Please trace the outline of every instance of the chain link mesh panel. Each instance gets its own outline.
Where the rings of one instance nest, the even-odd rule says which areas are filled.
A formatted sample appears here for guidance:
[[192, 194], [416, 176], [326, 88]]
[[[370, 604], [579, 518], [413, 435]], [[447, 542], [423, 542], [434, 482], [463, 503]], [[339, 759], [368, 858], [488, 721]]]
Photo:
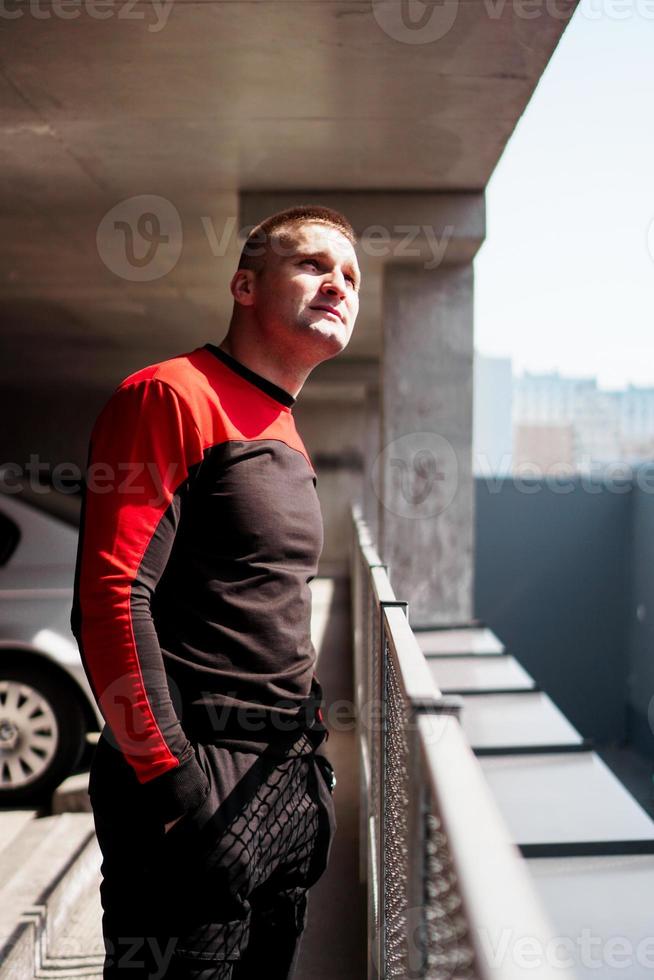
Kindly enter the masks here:
[[[381, 757], [381, 728], [378, 708], [382, 700], [381, 689], [381, 663], [380, 614], [379, 609], [371, 589], [369, 600], [369, 611], [371, 631], [370, 672], [369, 694], [366, 718], [370, 756], [371, 774], [371, 810], [376, 821], [380, 814]], [[378, 833], [381, 828], [377, 827]]]
[[384, 978], [404, 980], [408, 977], [407, 934], [407, 882], [409, 870], [408, 829], [409, 787], [408, 783], [409, 749], [407, 733], [410, 720], [410, 710], [403, 693], [393, 658], [389, 656], [388, 645], [384, 641], [385, 665], [384, 699], [387, 713], [384, 729], [383, 778], [383, 884], [384, 938], [383, 942]]
[[438, 817], [432, 812], [426, 812], [425, 817], [425, 898], [426, 980], [478, 980], [474, 952], [470, 939], [468, 922], [464, 914], [456, 874], [453, 868], [447, 840]]

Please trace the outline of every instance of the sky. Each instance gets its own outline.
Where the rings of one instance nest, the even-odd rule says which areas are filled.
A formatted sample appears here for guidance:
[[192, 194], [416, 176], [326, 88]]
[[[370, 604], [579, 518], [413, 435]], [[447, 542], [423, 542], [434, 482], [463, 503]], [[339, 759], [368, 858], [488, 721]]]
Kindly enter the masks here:
[[581, 0], [493, 174], [487, 190], [487, 237], [475, 261], [475, 347], [482, 354], [512, 358], [514, 374], [557, 370], [564, 376], [597, 377], [601, 388], [654, 385], [654, 0]]

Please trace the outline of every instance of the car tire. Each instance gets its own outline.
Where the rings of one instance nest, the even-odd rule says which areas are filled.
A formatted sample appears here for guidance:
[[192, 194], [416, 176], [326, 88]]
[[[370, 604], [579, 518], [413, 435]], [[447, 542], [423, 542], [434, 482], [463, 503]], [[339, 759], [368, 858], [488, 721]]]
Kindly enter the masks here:
[[0, 806], [36, 806], [44, 803], [60, 783], [74, 770], [84, 750], [86, 729], [81, 705], [66, 683], [50, 671], [36, 668], [0, 663]]

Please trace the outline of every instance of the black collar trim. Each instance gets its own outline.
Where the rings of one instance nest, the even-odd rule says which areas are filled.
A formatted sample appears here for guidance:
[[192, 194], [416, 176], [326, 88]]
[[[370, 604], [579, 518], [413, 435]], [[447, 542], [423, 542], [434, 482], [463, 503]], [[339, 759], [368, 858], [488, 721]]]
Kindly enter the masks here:
[[205, 343], [204, 348], [208, 350], [234, 371], [282, 404], [290, 408], [295, 404], [296, 398], [289, 392], [255, 372], [213, 343]]

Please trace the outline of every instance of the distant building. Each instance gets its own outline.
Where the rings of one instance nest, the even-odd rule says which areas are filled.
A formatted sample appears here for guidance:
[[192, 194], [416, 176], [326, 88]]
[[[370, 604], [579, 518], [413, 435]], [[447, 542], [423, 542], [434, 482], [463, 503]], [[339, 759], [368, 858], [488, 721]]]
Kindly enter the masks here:
[[578, 407], [578, 411], [573, 419], [576, 441], [576, 457], [578, 468], [583, 471], [600, 468], [607, 464], [620, 460], [622, 455], [620, 428], [620, 414], [618, 393], [608, 392], [595, 388], [594, 392], [587, 392]]
[[526, 477], [532, 476], [537, 477], [553, 475], [564, 470], [569, 473], [576, 471], [575, 435], [574, 427], [571, 423], [517, 423], [514, 429], [513, 472]]
[[558, 372], [534, 374], [528, 372], [514, 380], [513, 419], [516, 430], [521, 429], [519, 440], [522, 451], [532, 455], [537, 452], [537, 444], [542, 446], [543, 460], [551, 460], [551, 447], [556, 444], [563, 453], [562, 439], [568, 438], [553, 430], [547, 437], [534, 429], [529, 435], [528, 429], [540, 426], [572, 426], [574, 442], [574, 466], [579, 471], [597, 470], [617, 461], [638, 462], [654, 458], [654, 388], [641, 389], [631, 386], [625, 391], [606, 391], [599, 388], [595, 378], [562, 377]]
[[564, 378], [557, 372], [538, 374], [527, 372], [522, 377], [514, 378], [514, 421], [528, 423], [572, 422], [586, 411], [586, 407], [598, 391], [595, 378]]
[[630, 385], [625, 390], [611, 391], [600, 389], [595, 378], [581, 377], [562, 377], [557, 371], [539, 374], [527, 372], [518, 377], [512, 377], [510, 359], [489, 357], [475, 354], [474, 424], [474, 475], [504, 475], [517, 470], [526, 475], [531, 465], [534, 472], [553, 473], [560, 467], [567, 472], [601, 471], [610, 463], [627, 462], [633, 465], [654, 460], [654, 387], [640, 388]]
[[513, 432], [512, 403], [513, 381], [511, 359], [488, 357], [475, 353], [474, 370], [473, 435], [473, 470], [476, 475], [510, 474], [512, 466]]
[[632, 462], [654, 459], [654, 388], [638, 388], [630, 384], [625, 391], [620, 393], [620, 423], [621, 435], [624, 457]]

